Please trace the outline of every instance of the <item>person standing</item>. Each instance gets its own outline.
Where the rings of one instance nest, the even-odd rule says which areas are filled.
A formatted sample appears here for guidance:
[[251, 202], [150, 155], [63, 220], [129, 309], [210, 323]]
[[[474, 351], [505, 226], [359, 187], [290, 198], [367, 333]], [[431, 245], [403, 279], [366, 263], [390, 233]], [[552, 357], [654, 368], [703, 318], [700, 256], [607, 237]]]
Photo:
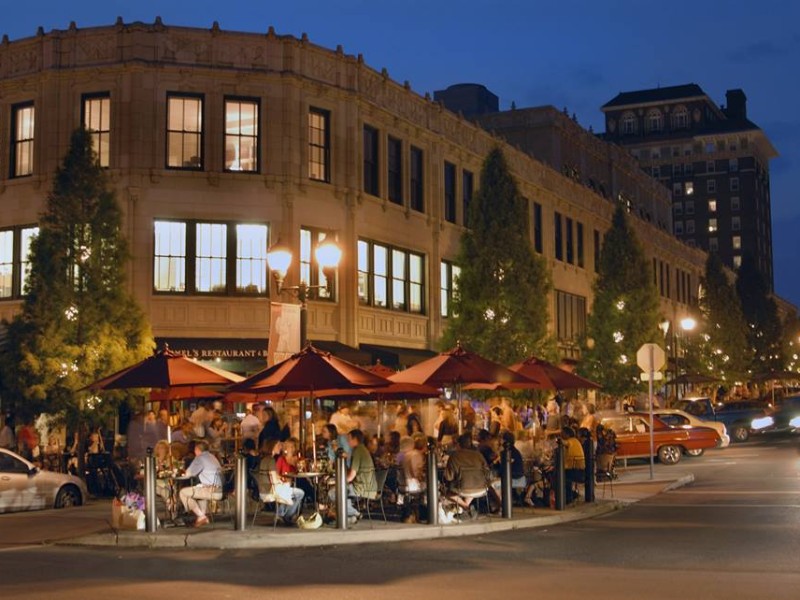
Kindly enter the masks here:
[[12, 451], [15, 447], [15, 438], [13, 426], [13, 423], [10, 418], [5, 417], [3, 426], [0, 430], [0, 448], [4, 448]]
[[199, 484], [181, 489], [179, 496], [185, 511], [194, 513], [197, 518], [194, 524], [195, 527], [201, 527], [207, 524], [209, 520], [206, 514], [207, 506], [207, 501], [211, 499], [215, 493], [221, 492], [222, 480], [222, 471], [220, 463], [215, 456], [208, 451], [209, 447], [205, 440], [197, 440], [194, 447], [194, 458], [186, 471], [186, 475], [190, 477], [198, 477]]
[[336, 412], [329, 418], [329, 423], [336, 426], [338, 432], [349, 432], [360, 427], [359, 421], [352, 416], [350, 407], [344, 404], [341, 404]]
[[566, 499], [567, 503], [571, 503], [576, 497], [573, 488], [574, 483], [585, 483], [585, 457], [581, 443], [577, 438], [574, 431], [571, 427], [563, 427], [561, 435], [564, 445], [564, 463], [566, 483]]
[[262, 424], [260, 416], [262, 408], [260, 404], [254, 404], [251, 411], [248, 411], [246, 415], [243, 419], [240, 426], [242, 440], [246, 440], [249, 439], [253, 441], [255, 446], [262, 428]]

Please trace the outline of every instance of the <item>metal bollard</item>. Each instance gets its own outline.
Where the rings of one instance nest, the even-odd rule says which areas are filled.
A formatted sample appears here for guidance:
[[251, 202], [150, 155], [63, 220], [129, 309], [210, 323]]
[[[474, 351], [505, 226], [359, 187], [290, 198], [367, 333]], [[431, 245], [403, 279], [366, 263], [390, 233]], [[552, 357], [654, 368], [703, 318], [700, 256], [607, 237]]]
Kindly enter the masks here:
[[595, 501], [595, 455], [594, 442], [590, 436], [587, 440], [585, 440], [583, 445], [585, 460], [585, 502], [590, 503]]
[[428, 525], [438, 525], [439, 521], [438, 506], [439, 508], [438, 489], [438, 469], [436, 451], [436, 442], [433, 437], [428, 437], [428, 444], [427, 467], [427, 498], [428, 520]]
[[566, 506], [566, 480], [564, 460], [564, 449], [563, 440], [559, 437], [556, 441], [556, 448], [554, 457], [555, 461], [555, 478], [554, 482], [555, 486], [555, 509], [561, 511], [565, 510]]
[[247, 465], [245, 453], [239, 453], [236, 458], [235, 477], [235, 518], [234, 529], [237, 531], [244, 531], [246, 527], [247, 516], [246, 512], [247, 484]]
[[153, 449], [149, 447], [146, 454], [145, 461], [145, 517], [146, 531], [149, 533], [155, 533], [157, 529], [156, 490], [156, 461], [153, 453]]
[[512, 489], [512, 483], [511, 466], [512, 462], [511, 453], [511, 444], [505, 442], [501, 457], [501, 483], [502, 505], [502, 517], [508, 519], [512, 519], [512, 506], [513, 502]]
[[339, 448], [336, 453], [335, 487], [336, 497], [336, 528], [342, 530], [347, 530], [347, 483], [346, 476], [347, 472], [346, 459], [346, 455], [343, 449]]

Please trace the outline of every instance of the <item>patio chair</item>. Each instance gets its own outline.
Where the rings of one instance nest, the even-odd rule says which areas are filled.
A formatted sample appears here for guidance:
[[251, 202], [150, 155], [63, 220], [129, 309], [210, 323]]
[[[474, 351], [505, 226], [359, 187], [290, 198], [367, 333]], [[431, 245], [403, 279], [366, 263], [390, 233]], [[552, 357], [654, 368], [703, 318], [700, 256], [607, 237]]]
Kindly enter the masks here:
[[616, 454], [599, 454], [596, 458], [596, 482], [602, 483], [602, 497], [605, 498], [606, 484], [610, 485], [611, 497], [614, 498], [614, 490], [613, 485], [617, 475], [615, 468]]
[[273, 521], [273, 529], [276, 528], [278, 520], [278, 504], [289, 504], [281, 499], [274, 491], [276, 482], [273, 478], [274, 476], [272, 470], [268, 473], [254, 469], [251, 473], [258, 486], [259, 503], [257, 502], [253, 517], [252, 524], [254, 527], [258, 515], [262, 508], [266, 504], [274, 504]]
[[388, 469], [382, 469], [380, 470], [375, 470], [376, 492], [363, 495], [354, 494], [350, 497], [355, 501], [356, 509], [361, 513], [361, 501], [364, 500], [364, 508], [368, 516], [368, 520], [372, 523], [370, 507], [370, 502], [375, 501], [379, 502], [384, 522], [387, 522], [383, 502], [383, 491], [388, 475]]

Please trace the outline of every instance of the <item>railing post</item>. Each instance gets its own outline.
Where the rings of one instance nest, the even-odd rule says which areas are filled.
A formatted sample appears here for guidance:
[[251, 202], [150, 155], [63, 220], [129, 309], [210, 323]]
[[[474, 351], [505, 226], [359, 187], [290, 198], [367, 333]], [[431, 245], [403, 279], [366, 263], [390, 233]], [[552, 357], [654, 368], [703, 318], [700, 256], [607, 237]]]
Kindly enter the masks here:
[[595, 453], [594, 442], [592, 438], [588, 437], [584, 442], [583, 446], [585, 459], [585, 483], [584, 487], [585, 493], [585, 502], [590, 503], [595, 501]]
[[336, 495], [336, 528], [342, 530], [347, 530], [347, 476], [346, 455], [343, 448], [338, 448], [336, 454], [336, 467], [335, 471]]
[[146, 452], [145, 463], [145, 519], [146, 531], [149, 533], [155, 533], [157, 529], [156, 494], [156, 460], [153, 454], [153, 449], [149, 447]]
[[566, 504], [566, 489], [564, 455], [564, 448], [563, 441], [560, 437], [556, 439], [555, 462], [555, 509], [561, 511], [565, 510]]
[[512, 494], [512, 481], [511, 466], [512, 462], [511, 451], [511, 444], [504, 441], [501, 459], [501, 481], [502, 503], [502, 517], [506, 519], [512, 519], [512, 513], [513, 497]]
[[436, 450], [436, 442], [433, 437], [428, 437], [428, 443], [427, 466], [427, 495], [428, 525], [439, 525], [439, 516], [438, 509], [439, 505], [438, 494], [438, 470]]
[[239, 453], [236, 458], [235, 479], [235, 519], [234, 530], [243, 532], [246, 528], [246, 522], [247, 518], [246, 511], [247, 485], [247, 463], [245, 453]]

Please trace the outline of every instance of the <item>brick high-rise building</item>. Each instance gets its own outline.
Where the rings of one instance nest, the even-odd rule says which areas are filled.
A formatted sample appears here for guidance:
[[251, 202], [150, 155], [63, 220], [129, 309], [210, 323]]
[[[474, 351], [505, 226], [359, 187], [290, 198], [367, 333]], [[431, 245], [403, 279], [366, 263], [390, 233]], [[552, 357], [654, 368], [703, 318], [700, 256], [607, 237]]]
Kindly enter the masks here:
[[747, 118], [746, 97], [741, 89], [728, 90], [726, 96], [727, 106], [719, 106], [696, 84], [676, 86], [620, 93], [601, 108], [606, 118], [604, 139], [627, 147], [646, 172], [666, 185], [672, 193], [674, 234], [689, 244], [717, 252], [725, 264], [734, 269], [738, 267], [744, 254], [752, 254], [772, 288], [773, 276], [769, 162], [778, 153], [763, 131]]

